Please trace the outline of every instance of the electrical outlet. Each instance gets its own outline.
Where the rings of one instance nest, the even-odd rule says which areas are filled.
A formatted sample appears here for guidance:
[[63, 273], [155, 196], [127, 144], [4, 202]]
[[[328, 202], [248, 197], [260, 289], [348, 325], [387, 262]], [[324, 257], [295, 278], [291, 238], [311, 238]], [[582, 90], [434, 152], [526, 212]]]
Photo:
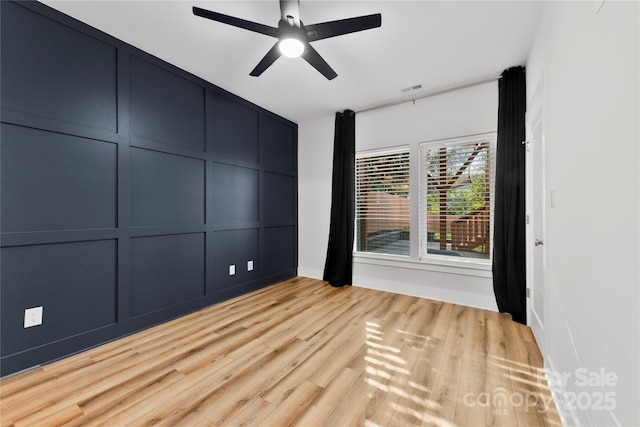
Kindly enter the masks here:
[[35, 326], [41, 325], [43, 320], [43, 306], [38, 306], [40, 307], [36, 307], [25, 309], [24, 320], [24, 328], [27, 328]]
[[236, 274], [235, 265], [229, 265], [229, 275], [231, 276]]
[[253, 260], [249, 260], [248, 262], [247, 260], [247, 271], [253, 271], [254, 267], [254, 265]]

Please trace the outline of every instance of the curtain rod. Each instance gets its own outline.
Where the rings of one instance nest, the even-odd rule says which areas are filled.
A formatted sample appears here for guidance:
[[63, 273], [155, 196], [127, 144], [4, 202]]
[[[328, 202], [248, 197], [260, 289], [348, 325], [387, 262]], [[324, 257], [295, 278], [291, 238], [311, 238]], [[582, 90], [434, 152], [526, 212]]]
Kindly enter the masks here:
[[425, 94], [415, 98], [403, 99], [404, 100], [390, 102], [356, 111], [357, 114], [370, 111], [393, 106], [422, 99], [458, 90], [471, 87], [482, 84], [498, 80], [500, 79], [500, 76], [495, 76], [463, 84], [442, 89], [432, 92]]

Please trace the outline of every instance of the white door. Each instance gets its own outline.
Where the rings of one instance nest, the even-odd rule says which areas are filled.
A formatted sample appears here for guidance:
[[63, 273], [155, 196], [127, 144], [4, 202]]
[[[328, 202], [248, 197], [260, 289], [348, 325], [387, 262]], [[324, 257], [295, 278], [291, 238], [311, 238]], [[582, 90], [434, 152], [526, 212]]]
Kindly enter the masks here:
[[545, 322], [544, 307], [546, 291], [546, 278], [545, 213], [546, 187], [544, 133], [543, 122], [543, 80], [541, 79], [537, 86], [527, 111], [526, 173], [527, 229], [527, 260], [528, 314], [528, 321], [543, 355], [545, 346], [544, 333]]

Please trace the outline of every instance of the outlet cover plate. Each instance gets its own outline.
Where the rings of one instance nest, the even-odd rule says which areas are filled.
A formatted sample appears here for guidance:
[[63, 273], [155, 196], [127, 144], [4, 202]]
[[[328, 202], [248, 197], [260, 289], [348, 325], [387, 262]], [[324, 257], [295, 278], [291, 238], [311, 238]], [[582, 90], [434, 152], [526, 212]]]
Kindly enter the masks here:
[[236, 271], [235, 270], [235, 265], [229, 265], [229, 274], [230, 276], [235, 275]]
[[43, 314], [43, 306], [38, 306], [40, 307], [36, 307], [25, 309], [24, 320], [24, 328], [27, 328], [40, 325], [42, 324]]
[[253, 260], [249, 260], [248, 262], [247, 260], [247, 271], [253, 271], [254, 267], [254, 265]]

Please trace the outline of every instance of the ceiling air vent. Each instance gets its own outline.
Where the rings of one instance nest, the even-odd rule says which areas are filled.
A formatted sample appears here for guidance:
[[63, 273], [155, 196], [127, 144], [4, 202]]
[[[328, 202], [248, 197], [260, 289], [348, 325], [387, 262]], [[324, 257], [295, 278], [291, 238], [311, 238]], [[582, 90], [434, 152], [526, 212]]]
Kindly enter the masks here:
[[400, 90], [404, 93], [409, 92], [415, 90], [421, 89], [422, 88], [422, 84], [418, 84], [418, 85], [407, 87]]

